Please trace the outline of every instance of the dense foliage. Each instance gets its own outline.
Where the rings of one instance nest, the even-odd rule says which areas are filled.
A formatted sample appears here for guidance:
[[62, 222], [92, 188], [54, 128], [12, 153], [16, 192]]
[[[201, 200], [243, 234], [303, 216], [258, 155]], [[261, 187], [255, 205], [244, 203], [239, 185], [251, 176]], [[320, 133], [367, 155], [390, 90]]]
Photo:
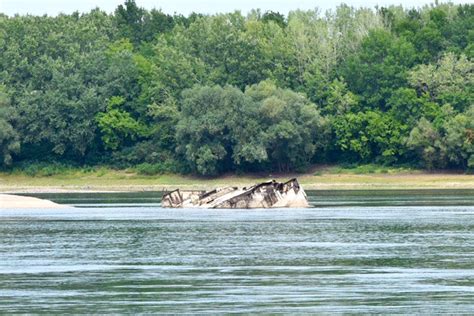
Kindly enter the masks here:
[[33, 162], [49, 162], [82, 165], [108, 164], [120, 167], [140, 165], [144, 172], [180, 172], [213, 175], [228, 171], [280, 171], [301, 170], [314, 163], [368, 162], [409, 165], [428, 168], [454, 168], [468, 170], [474, 166], [474, 5], [443, 4], [408, 10], [398, 6], [375, 9], [356, 9], [343, 5], [324, 14], [318, 11], [294, 11], [285, 16], [279, 13], [254, 11], [245, 16], [238, 12], [214, 15], [168, 15], [158, 10], [147, 11], [128, 0], [109, 15], [97, 9], [85, 14], [49, 16], [8, 16], [0, 14], [0, 166], [6, 167]]

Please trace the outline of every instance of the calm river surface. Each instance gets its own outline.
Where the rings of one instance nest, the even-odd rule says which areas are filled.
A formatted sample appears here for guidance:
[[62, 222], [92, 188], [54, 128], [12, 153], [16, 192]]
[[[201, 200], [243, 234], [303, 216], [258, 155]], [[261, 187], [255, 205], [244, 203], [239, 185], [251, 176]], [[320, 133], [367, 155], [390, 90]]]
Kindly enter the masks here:
[[211, 210], [165, 209], [160, 207], [160, 193], [83, 194], [35, 195], [77, 207], [69, 209], [0, 210], [0, 313], [195, 313], [221, 312], [261, 313], [474, 313], [474, 190], [446, 191], [403, 191], [309, 192], [312, 208], [304, 209], [250, 210]]

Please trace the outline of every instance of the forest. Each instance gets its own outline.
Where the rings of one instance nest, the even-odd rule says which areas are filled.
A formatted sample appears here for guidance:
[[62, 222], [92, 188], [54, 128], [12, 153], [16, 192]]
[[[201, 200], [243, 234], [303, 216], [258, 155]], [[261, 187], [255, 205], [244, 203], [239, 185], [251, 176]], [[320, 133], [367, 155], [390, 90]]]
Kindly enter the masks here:
[[177, 173], [213, 176], [227, 172], [302, 171], [315, 164], [374, 163], [385, 165], [403, 165], [429, 169], [474, 170], [474, 4], [434, 4], [418, 8], [389, 7], [355, 8], [343, 4], [327, 12], [295, 10], [284, 16], [278, 12], [254, 10], [245, 15], [239, 12], [211, 15], [194, 13], [187, 16], [140, 8], [134, 0], [127, 0], [109, 15], [98, 8], [86, 13], [60, 14], [56, 16], [8, 15], [0, 14], [0, 169], [8, 170], [38, 163], [50, 163], [82, 167], [104, 165], [119, 168], [138, 167], [150, 173]]

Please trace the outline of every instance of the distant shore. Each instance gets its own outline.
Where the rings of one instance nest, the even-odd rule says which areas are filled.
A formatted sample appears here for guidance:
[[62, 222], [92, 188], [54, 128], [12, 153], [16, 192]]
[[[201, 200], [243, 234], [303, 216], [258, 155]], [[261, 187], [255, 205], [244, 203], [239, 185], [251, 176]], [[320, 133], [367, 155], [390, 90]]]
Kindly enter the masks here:
[[320, 168], [304, 174], [298, 174], [290, 173], [286, 174], [228, 175], [212, 178], [195, 177], [169, 174], [153, 176], [145, 176], [126, 170], [101, 170], [90, 172], [83, 172], [79, 171], [63, 174], [48, 176], [28, 176], [23, 174], [9, 173], [0, 173], [0, 193], [55, 193], [94, 192], [123, 192], [146, 191], [164, 191], [178, 188], [184, 190], [206, 190], [223, 186], [244, 186], [271, 179], [283, 180], [296, 177], [306, 190], [372, 190], [395, 189], [474, 189], [474, 175], [460, 173], [415, 171], [385, 170], [360, 174], [352, 170], [336, 169], [332, 168]]

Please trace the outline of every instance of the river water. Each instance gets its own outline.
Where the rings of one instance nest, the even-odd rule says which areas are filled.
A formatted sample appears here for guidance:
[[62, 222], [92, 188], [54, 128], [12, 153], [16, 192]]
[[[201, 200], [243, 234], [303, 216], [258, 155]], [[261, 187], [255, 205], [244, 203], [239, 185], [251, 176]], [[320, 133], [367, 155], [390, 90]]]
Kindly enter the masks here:
[[313, 207], [305, 209], [247, 210], [201, 210], [160, 208], [160, 193], [82, 194], [36, 195], [77, 207], [69, 209], [0, 210], [0, 313], [211, 313], [370, 313], [474, 313], [474, 190], [444, 191], [326, 191], [308, 192]]

